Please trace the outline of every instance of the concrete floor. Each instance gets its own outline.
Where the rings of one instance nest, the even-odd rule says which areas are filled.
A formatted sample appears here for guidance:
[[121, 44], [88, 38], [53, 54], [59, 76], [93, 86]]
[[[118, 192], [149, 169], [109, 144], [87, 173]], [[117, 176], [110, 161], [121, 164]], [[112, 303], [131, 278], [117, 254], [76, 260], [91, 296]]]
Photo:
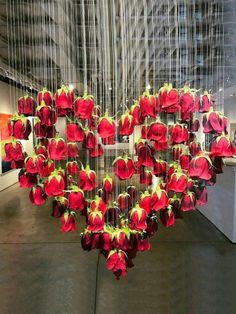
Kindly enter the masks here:
[[80, 246], [79, 232], [67, 234], [60, 233], [58, 220], [50, 216], [51, 209], [49, 201], [45, 206], [37, 208], [32, 206], [29, 202], [27, 192], [15, 185], [0, 193], [0, 314], [88, 314], [92, 313], [101, 314], [107, 313], [112, 314], [152, 314], [236, 314], [236, 245], [231, 244], [217, 229], [198, 212], [186, 213], [184, 220], [179, 220], [175, 228], [171, 229], [165, 229], [160, 226], [158, 234], [152, 241], [152, 248], [150, 252], [140, 253], [134, 261], [136, 266], [128, 272], [128, 276], [119, 281], [115, 280], [113, 274], [105, 269], [105, 261], [102, 256], [99, 260], [97, 283], [96, 290], [96, 267], [98, 259], [97, 252], [83, 252]]

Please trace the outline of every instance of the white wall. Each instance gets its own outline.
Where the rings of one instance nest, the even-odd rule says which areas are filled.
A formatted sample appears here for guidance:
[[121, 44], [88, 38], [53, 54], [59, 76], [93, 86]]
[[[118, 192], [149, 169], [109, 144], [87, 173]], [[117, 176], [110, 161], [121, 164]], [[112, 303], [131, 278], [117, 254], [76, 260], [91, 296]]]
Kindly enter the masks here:
[[[3, 82], [0, 81], [0, 113], [13, 114], [17, 112], [17, 99], [23, 95], [24, 95], [24, 92], [20, 89]], [[0, 191], [4, 189], [17, 182], [18, 180], [18, 174], [19, 170], [12, 170], [4, 174], [0, 174]], [[22, 141], [23, 145], [27, 151], [29, 153], [32, 148], [32, 134], [30, 137], [30, 141]], [[0, 163], [1, 161], [1, 155], [0, 157]]]

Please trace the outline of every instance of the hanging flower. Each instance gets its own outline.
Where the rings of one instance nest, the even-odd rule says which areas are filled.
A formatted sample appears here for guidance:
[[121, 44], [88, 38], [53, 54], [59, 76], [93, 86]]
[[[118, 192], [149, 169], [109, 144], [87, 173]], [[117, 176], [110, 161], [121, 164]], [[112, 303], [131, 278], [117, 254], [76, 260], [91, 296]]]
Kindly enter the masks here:
[[206, 91], [205, 91], [203, 95], [201, 97], [201, 107], [200, 112], [204, 113], [205, 112], [209, 112], [212, 108], [213, 110], [214, 104], [214, 100], [213, 96]]
[[137, 166], [140, 166], [153, 167], [155, 162], [154, 154], [154, 150], [146, 143], [145, 142], [145, 146], [139, 148], [138, 153], [138, 159]]
[[166, 191], [159, 186], [158, 186], [154, 192], [152, 192], [151, 197], [151, 210], [158, 211], [159, 211], [162, 209], [168, 208], [167, 207], [169, 203], [169, 199]]
[[180, 163], [181, 169], [186, 170], [190, 169], [189, 168], [189, 164], [191, 159], [191, 155], [186, 153], [185, 154], [181, 154], [180, 157], [180, 161], [179, 159]]
[[134, 119], [132, 115], [131, 116], [128, 112], [124, 114], [123, 114], [120, 119], [119, 122], [119, 134], [123, 136], [130, 136], [134, 131]]
[[137, 250], [142, 252], [147, 251], [149, 251], [151, 247], [151, 245], [147, 236], [143, 236], [145, 235], [143, 234], [136, 233], [136, 237], [137, 245]]
[[55, 105], [58, 110], [58, 116], [63, 116], [72, 111], [73, 107], [74, 97], [74, 93], [71, 91], [70, 90], [68, 86], [64, 86], [64, 85], [59, 89], [57, 90], [54, 97], [55, 99]]
[[127, 154], [123, 154], [122, 158], [121, 156], [120, 156], [116, 158], [113, 162], [114, 170], [115, 175], [121, 180], [126, 180], [131, 178], [135, 172], [134, 164], [132, 160]]
[[102, 212], [97, 210], [93, 211], [91, 211], [88, 216], [88, 230], [92, 232], [98, 232], [103, 230], [105, 225], [104, 216]]
[[47, 198], [47, 195], [45, 194], [43, 186], [39, 185], [32, 187], [31, 192], [30, 190], [29, 196], [31, 203], [37, 206], [40, 206], [44, 204]]
[[145, 210], [148, 215], [151, 212], [152, 208], [152, 195], [147, 191], [146, 191], [141, 194], [139, 202], [139, 206]]
[[119, 207], [121, 211], [127, 210], [129, 209], [130, 199], [130, 195], [126, 192], [124, 192], [119, 194], [117, 200], [118, 204], [118, 208]]
[[36, 109], [36, 113], [38, 117], [40, 120], [41, 125], [51, 126], [55, 124], [57, 119], [56, 113], [55, 109], [50, 106], [47, 106], [43, 100], [40, 105]]
[[27, 173], [36, 174], [40, 174], [42, 170], [42, 168], [46, 160], [45, 156], [43, 155], [37, 155], [33, 152], [31, 156], [26, 157], [25, 161], [25, 165], [26, 171]]
[[143, 123], [145, 119], [146, 118], [142, 116], [141, 109], [139, 105], [138, 101], [135, 101], [133, 105], [131, 106], [130, 113], [133, 117], [134, 123], [134, 125], [138, 125], [143, 124]]
[[112, 244], [112, 233], [110, 232], [103, 232], [101, 235], [101, 246], [103, 251], [108, 251], [112, 250], [113, 245]]
[[195, 141], [191, 141], [189, 145], [189, 151], [192, 157], [196, 156], [202, 152], [201, 146], [200, 142]]
[[102, 144], [105, 145], [114, 145], [115, 143], [115, 138], [113, 135], [112, 137], [102, 138]]
[[112, 232], [112, 236], [113, 244], [116, 249], [120, 249], [124, 251], [130, 250], [132, 248], [131, 244], [130, 237], [131, 236], [130, 231], [128, 227], [124, 227], [120, 228], [114, 228], [116, 229]]
[[207, 190], [206, 186], [199, 186], [195, 188], [196, 201], [196, 205], [206, 205], [207, 203]]
[[136, 186], [132, 185], [129, 185], [126, 190], [127, 192], [130, 196], [130, 207], [133, 207], [137, 199], [138, 192]]
[[73, 142], [68, 142], [67, 145], [67, 153], [68, 157], [73, 158], [75, 158], [79, 157], [79, 148], [77, 143]]
[[175, 224], [175, 216], [171, 206], [169, 206], [169, 207], [160, 211], [160, 219], [162, 223], [165, 227], [173, 227]]
[[52, 103], [53, 101], [51, 92], [49, 91], [45, 88], [43, 88], [38, 94], [38, 103], [40, 106], [43, 101], [46, 105], [47, 106], [52, 106]]
[[70, 191], [68, 193], [69, 208], [76, 211], [76, 210], [80, 210], [81, 211], [84, 209], [85, 205], [84, 192], [79, 187], [75, 185], [71, 185], [70, 187]]
[[76, 230], [76, 224], [74, 215], [71, 212], [65, 211], [63, 215], [62, 215], [60, 219], [61, 221], [61, 232], [72, 232]]
[[13, 140], [9, 142], [7, 142], [4, 144], [4, 148], [5, 156], [3, 157], [4, 161], [8, 162], [9, 161], [15, 160], [16, 161], [20, 161], [25, 159], [23, 152], [23, 148], [21, 143], [22, 142]]
[[181, 119], [184, 121], [189, 121], [191, 118], [191, 114], [197, 111], [198, 111], [196, 107], [195, 97], [197, 97], [195, 93], [195, 90], [192, 89], [188, 86], [184, 86], [182, 90], [181, 89], [181, 94], [179, 100], [179, 104], [181, 108]]
[[148, 127], [148, 132], [147, 137], [148, 139], [156, 141], [160, 143], [166, 143], [167, 141], [167, 126], [163, 123], [161, 121], [157, 120], [156, 122], [151, 123], [149, 129]]
[[130, 215], [130, 225], [129, 223], [130, 229], [138, 231], [144, 231], [147, 227], [146, 221], [147, 217], [147, 213], [145, 209], [141, 208], [137, 203], [136, 206], [131, 210]]
[[234, 157], [232, 156], [236, 154], [236, 149], [234, 145], [230, 140], [229, 138], [223, 135], [219, 136], [218, 136], [212, 144], [211, 147], [211, 157]]
[[56, 170], [55, 171], [51, 173], [51, 174], [47, 179], [44, 184], [46, 194], [48, 195], [46, 196], [63, 196], [64, 194], [65, 185], [65, 181], [64, 177], [60, 171]]
[[180, 210], [184, 212], [186, 211], [190, 211], [194, 209], [195, 208], [195, 204], [196, 200], [195, 199], [195, 194], [193, 192], [189, 192], [183, 196], [181, 203]]
[[88, 129], [85, 129], [85, 133], [84, 144], [86, 148], [90, 149], [94, 149], [95, 146], [97, 146], [97, 138], [92, 130]]
[[34, 133], [36, 138], [46, 138], [47, 134], [47, 129], [46, 125], [42, 125], [40, 120], [37, 116], [34, 120], [35, 122], [34, 129]]
[[68, 175], [73, 175], [78, 174], [79, 170], [78, 164], [77, 161], [69, 161], [68, 163], [67, 161], [66, 167], [66, 171]]
[[91, 170], [89, 165], [87, 165], [85, 169], [83, 167], [79, 172], [79, 187], [84, 191], [91, 191], [96, 188], [96, 172], [92, 170]]
[[204, 114], [203, 117], [203, 132], [205, 133], [220, 134], [224, 131], [224, 127], [222, 124], [222, 116], [219, 112], [211, 110], [209, 112]]
[[82, 120], [91, 119], [94, 106], [94, 101], [92, 96], [87, 94], [87, 92], [86, 91], [82, 97], [77, 97], [74, 103], [74, 110], [75, 116]]
[[104, 151], [101, 144], [100, 143], [94, 146], [94, 147], [89, 149], [89, 156], [93, 158], [99, 157], [103, 155]]
[[154, 163], [153, 172], [154, 175], [160, 177], [165, 177], [167, 173], [167, 162], [159, 158], [160, 159], [156, 159]]
[[34, 147], [34, 151], [36, 155], [42, 155], [46, 158], [48, 158], [48, 153], [47, 148], [43, 145], [39, 143], [40, 144], [38, 144]]
[[122, 277], [126, 276], [127, 272], [126, 257], [125, 253], [121, 250], [113, 250], [109, 252], [107, 260], [106, 267], [108, 270], [112, 270], [117, 280], [121, 275]]
[[18, 175], [18, 179], [20, 187], [23, 188], [31, 188], [37, 184], [37, 176], [33, 174], [28, 173], [23, 169], [22, 168]]
[[163, 111], [169, 113], [174, 113], [180, 110], [179, 99], [178, 91], [172, 87], [172, 84], [165, 83], [163, 87], [160, 89], [159, 94], [159, 102], [160, 100], [161, 111]]
[[192, 159], [189, 165], [189, 176], [192, 178], [197, 179], [208, 180], [211, 178], [211, 174], [210, 170], [212, 165], [212, 163], [209, 157], [204, 155], [198, 155]]
[[140, 177], [140, 184], [144, 184], [148, 186], [152, 185], [153, 174], [152, 171], [145, 169], [142, 172], [141, 170]]
[[53, 203], [53, 207], [52, 216], [57, 218], [61, 217], [68, 208], [69, 204], [68, 199], [63, 196], [58, 196], [54, 198]]
[[143, 117], [151, 117], [155, 118], [156, 116], [156, 111], [155, 113], [156, 105], [156, 98], [154, 95], [150, 95], [150, 94], [149, 90], [146, 90], [143, 94], [141, 97], [140, 95], [139, 104], [141, 111], [142, 118]]
[[200, 125], [200, 123], [198, 119], [196, 119], [190, 122], [190, 124], [189, 131], [192, 132], [198, 132]]
[[170, 130], [170, 140], [172, 145], [175, 144], [179, 144], [184, 143], [188, 141], [188, 130], [186, 126], [182, 124], [178, 124], [178, 123], [170, 127], [169, 132]]
[[19, 115], [30, 116], [34, 116], [35, 114], [35, 102], [33, 98], [33, 97], [30, 96], [26, 94], [26, 95], [19, 98], [18, 101], [18, 113]]
[[78, 122], [72, 123], [72, 122], [68, 124], [66, 130], [67, 140], [71, 142], [83, 142], [85, 135], [84, 129], [83, 128], [81, 124], [82, 123], [76, 123]]
[[23, 116], [13, 116], [15, 117], [11, 118], [9, 126], [9, 131], [10, 135], [14, 137], [15, 139], [28, 140], [31, 132], [31, 125], [29, 120]]
[[91, 201], [90, 206], [90, 210], [93, 211], [99, 211], [103, 213], [104, 214], [105, 214], [107, 210], [107, 206], [105, 202], [102, 199], [102, 198], [97, 195], [96, 195], [94, 200]]
[[104, 190], [108, 192], [112, 192], [114, 185], [113, 180], [108, 174], [103, 178], [102, 185]]
[[104, 116], [103, 116], [99, 119], [98, 128], [98, 133], [101, 138], [108, 138], [113, 137], [115, 136], [116, 128], [115, 121], [110, 117], [109, 117], [107, 112], [105, 112]]
[[43, 167], [39, 169], [39, 173], [41, 177], [47, 177], [51, 175], [51, 174], [55, 169], [55, 163], [51, 160], [49, 159], [45, 161], [44, 162], [42, 166]]
[[171, 176], [167, 183], [167, 189], [168, 191], [172, 191], [176, 193], [185, 193], [187, 186], [187, 177], [183, 172], [179, 171], [178, 172], [174, 172]]
[[67, 147], [65, 142], [63, 138], [56, 137], [51, 140], [49, 146], [49, 154], [51, 159], [54, 160], [62, 160], [66, 159], [67, 155]]

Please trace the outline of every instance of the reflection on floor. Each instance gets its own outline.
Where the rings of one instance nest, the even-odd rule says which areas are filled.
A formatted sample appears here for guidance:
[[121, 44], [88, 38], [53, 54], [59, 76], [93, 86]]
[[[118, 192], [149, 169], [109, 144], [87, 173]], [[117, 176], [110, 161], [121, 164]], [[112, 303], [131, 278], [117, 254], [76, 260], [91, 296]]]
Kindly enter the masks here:
[[236, 314], [236, 245], [232, 244], [208, 221], [198, 212], [188, 213], [183, 220], [178, 220], [176, 227], [172, 229], [165, 229], [160, 226], [157, 236], [152, 240], [152, 248], [150, 252], [140, 253], [135, 260], [135, 267], [129, 271], [128, 276], [118, 281], [114, 279], [112, 274], [105, 269], [105, 261], [102, 256], [99, 260], [97, 287], [95, 290], [96, 276], [97, 252], [84, 253], [80, 247], [79, 233], [61, 234], [59, 230], [59, 220], [50, 217], [50, 202], [39, 208], [33, 207], [30, 203], [26, 192], [15, 185], [0, 193], [0, 301], [0, 314], [88, 314], [93, 313], [126, 314], [178, 314], [223, 314]]

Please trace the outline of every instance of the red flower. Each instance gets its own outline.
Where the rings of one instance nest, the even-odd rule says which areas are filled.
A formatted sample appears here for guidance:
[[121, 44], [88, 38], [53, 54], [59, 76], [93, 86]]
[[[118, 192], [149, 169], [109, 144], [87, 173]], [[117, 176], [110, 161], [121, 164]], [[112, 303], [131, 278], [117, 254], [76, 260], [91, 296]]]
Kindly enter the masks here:
[[55, 170], [47, 179], [45, 183], [45, 191], [48, 197], [49, 196], [60, 196], [64, 195], [65, 184], [65, 180], [63, 176], [60, 171]]
[[94, 101], [92, 96], [91, 95], [87, 95], [87, 93], [86, 93], [82, 96], [84, 97], [79, 97], [75, 100], [74, 104], [75, 116], [76, 116], [80, 119], [84, 120], [87, 119], [91, 119], [94, 106]]
[[139, 205], [141, 208], [145, 209], [146, 213], [149, 214], [151, 212], [152, 208], [152, 195], [147, 191], [145, 191], [145, 192], [141, 194], [140, 198]]
[[49, 148], [49, 154], [51, 159], [54, 160], [62, 160], [66, 159], [67, 155], [67, 147], [65, 142], [63, 138], [62, 138], [56, 137], [58, 138], [54, 138], [50, 141]]
[[152, 171], [146, 169], [140, 172], [140, 184], [144, 184], [148, 186], [152, 184], [152, 181], [153, 175]]
[[108, 175], [106, 175], [103, 179], [102, 184], [103, 182], [103, 189], [108, 192], [112, 192], [114, 184], [113, 185], [113, 181], [112, 178]]
[[114, 120], [110, 117], [109, 117], [107, 112], [106, 112], [103, 117], [102, 116], [99, 120], [98, 129], [98, 133], [101, 138], [105, 138], [114, 137], [115, 135], [116, 130], [116, 126]]
[[201, 96], [201, 103], [202, 103], [200, 112], [209, 112], [214, 106], [214, 99], [212, 95], [211, 95], [206, 91], [205, 90], [204, 95]]
[[41, 121], [37, 118], [35, 118], [34, 133], [36, 138], [46, 138], [47, 134], [47, 128], [46, 126], [41, 124]]
[[91, 149], [93, 149], [96, 145], [97, 147], [97, 138], [92, 130], [86, 129], [85, 132], [84, 144], [86, 148]]
[[130, 136], [134, 131], [134, 120], [133, 116], [128, 113], [122, 115], [119, 121], [119, 134], [123, 136]]
[[121, 157], [117, 157], [114, 161], [113, 163], [114, 167], [114, 172], [117, 177], [121, 180], [126, 180], [131, 178], [135, 172], [134, 164], [132, 160], [129, 156], [125, 154]]
[[88, 230], [94, 232], [98, 232], [103, 230], [104, 228], [104, 216], [102, 212], [97, 210], [89, 213], [88, 218]]
[[180, 159], [180, 163], [181, 169], [186, 170], [188, 170], [190, 161], [191, 159], [191, 155], [187, 154], [181, 154]]
[[45, 202], [47, 198], [47, 196], [44, 191], [43, 187], [39, 185], [33, 187], [32, 188], [29, 194], [29, 197], [32, 203], [33, 204], [37, 206], [43, 205]]
[[23, 148], [21, 143], [22, 142], [13, 140], [13, 141], [6, 143], [5, 142], [4, 148], [5, 154], [4, 161], [10, 161], [14, 160], [17, 161], [24, 160]]
[[153, 236], [157, 231], [158, 229], [158, 225], [157, 218], [155, 214], [151, 215], [150, 214], [147, 218], [147, 227], [146, 231], [149, 236]]
[[118, 200], [118, 205], [121, 211], [128, 210], [130, 201], [130, 195], [126, 192], [119, 194], [118, 197], [117, 202]]
[[31, 126], [30, 122], [27, 118], [20, 116], [16, 116], [18, 117], [14, 117], [10, 120], [11, 122], [11, 124], [9, 126], [10, 135], [17, 139], [28, 140], [31, 132]]
[[118, 280], [121, 275], [122, 277], [126, 276], [127, 272], [126, 257], [124, 252], [120, 250], [116, 251], [117, 250], [111, 250], [109, 254], [107, 260], [106, 266], [108, 270], [112, 270]]
[[145, 118], [145, 117], [142, 116], [140, 107], [138, 103], [138, 101], [134, 101], [136, 102], [131, 106], [130, 113], [133, 117], [134, 121], [134, 125], [139, 125], [143, 123]]
[[196, 205], [206, 205], [207, 203], [207, 189], [204, 185], [203, 187], [199, 186], [195, 189], [196, 199]]
[[184, 173], [180, 172], [174, 172], [171, 176], [168, 182], [167, 183], [167, 189], [168, 191], [172, 191], [178, 193], [183, 193], [186, 191], [187, 185], [187, 177]]
[[209, 112], [204, 114], [203, 117], [203, 132], [205, 133], [220, 134], [224, 131], [224, 127], [222, 124], [222, 118], [221, 114], [216, 111], [211, 111]]
[[71, 142], [83, 142], [85, 134], [84, 130], [81, 124], [79, 123], [69, 123], [67, 126], [66, 130], [67, 140]]
[[198, 132], [200, 125], [200, 123], [198, 119], [194, 119], [196, 120], [190, 122], [190, 126], [189, 131], [192, 132]]
[[169, 199], [165, 190], [163, 189], [162, 189], [158, 186], [156, 190], [152, 193], [151, 205], [151, 209], [155, 211], [161, 211], [159, 210], [163, 209], [167, 208], [169, 201]]
[[160, 143], [162, 142], [155, 141], [153, 147], [155, 151], [166, 151], [168, 148], [168, 143], [166, 142]]
[[25, 164], [26, 170], [27, 173], [36, 174], [40, 174], [42, 170], [42, 168], [46, 160], [45, 156], [43, 155], [37, 155], [34, 153], [32, 153], [32, 155], [27, 157], [25, 160]]
[[79, 171], [79, 187], [84, 191], [91, 191], [96, 188], [96, 172], [92, 170], [91, 170], [89, 165], [87, 165], [85, 169], [83, 167], [83, 169]]
[[131, 207], [135, 204], [137, 197], [138, 193], [137, 188], [133, 185], [129, 185], [131, 186], [128, 186], [126, 190], [127, 190], [127, 192], [130, 196], [130, 207]]
[[67, 145], [67, 153], [68, 157], [75, 158], [77, 158], [79, 155], [79, 148], [77, 143], [73, 142], [68, 142]]
[[141, 129], [141, 138], [144, 139], [148, 139], [149, 126], [147, 125], [143, 125]]
[[162, 223], [165, 227], [173, 227], [175, 224], [175, 216], [173, 211], [172, 210], [171, 206], [168, 207], [170, 208], [165, 209], [160, 211], [160, 219]]
[[113, 135], [112, 137], [102, 138], [102, 144], [105, 145], [114, 145], [115, 143], [115, 138]]
[[191, 119], [191, 114], [196, 111], [197, 111], [195, 100], [196, 94], [195, 96], [195, 91], [193, 90], [188, 86], [184, 86], [184, 87], [180, 96], [179, 102], [181, 109], [181, 119], [185, 121], [187, 121]]
[[48, 152], [46, 147], [41, 144], [39, 144], [34, 147], [34, 151], [36, 155], [44, 155], [46, 159], [47, 157], [48, 159]]
[[139, 104], [141, 111], [141, 115], [144, 117], [151, 117], [155, 118], [156, 116], [156, 98], [154, 95], [150, 95], [149, 91], [147, 89], [140, 98], [139, 100]]
[[161, 112], [162, 111], [169, 113], [174, 113], [180, 110], [179, 101], [179, 97], [177, 89], [174, 89], [171, 84], [166, 83], [160, 90], [159, 97], [160, 104], [161, 108]]
[[41, 177], [46, 177], [50, 176], [50, 175], [55, 169], [55, 165], [53, 161], [51, 160], [46, 160], [42, 166], [42, 167], [43, 168], [39, 169], [39, 173]]
[[105, 214], [107, 210], [107, 206], [105, 202], [102, 199], [102, 198], [97, 195], [96, 195], [94, 200], [91, 201], [90, 206], [91, 211], [99, 211], [103, 213], [104, 214]]
[[120, 249], [126, 251], [130, 249], [131, 249], [130, 236], [130, 232], [128, 228], [126, 227], [125, 227], [121, 229], [120, 228], [116, 228], [113, 232], [112, 234], [113, 244], [116, 249]]
[[195, 207], [195, 194], [193, 192], [189, 192], [183, 196], [181, 203], [180, 210], [183, 211], [190, 211], [194, 209]]
[[66, 166], [66, 170], [68, 175], [74, 175], [78, 173], [79, 171], [78, 163], [75, 161], [71, 161], [67, 162]]
[[37, 116], [39, 117], [41, 125], [51, 126], [55, 124], [57, 119], [56, 115], [56, 111], [52, 108], [53, 107], [47, 106], [43, 101], [40, 106], [37, 107]]
[[33, 98], [34, 97], [28, 96], [30, 95], [26, 95], [21, 97], [18, 99], [18, 113], [19, 115], [30, 116], [34, 116], [35, 114], [35, 102]]
[[100, 188], [97, 192], [99, 197], [101, 197], [103, 201], [107, 204], [110, 202], [112, 195], [112, 193], [101, 188], [101, 190]]
[[151, 245], [148, 238], [146, 237], [140, 236], [138, 233], [134, 236], [136, 236], [137, 244], [137, 250], [142, 252], [145, 251], [149, 251], [151, 247]]
[[44, 89], [38, 93], [38, 103], [40, 106], [43, 101], [47, 106], [51, 106], [52, 104], [52, 95], [50, 91], [49, 92], [46, 88], [42, 88]]
[[94, 158], [102, 156], [104, 151], [103, 150], [102, 146], [100, 143], [98, 144], [94, 147], [89, 149], [89, 156], [93, 158]]
[[58, 218], [62, 216], [67, 209], [69, 204], [68, 200], [64, 197], [60, 196], [59, 197], [55, 197], [53, 201], [53, 207], [52, 216]]
[[176, 161], [180, 159], [180, 156], [183, 152], [182, 146], [177, 144], [178, 145], [174, 145], [172, 148], [172, 150], [173, 160]]
[[179, 144], [187, 142], [188, 138], [188, 130], [185, 125], [181, 124], [176, 124], [172, 126], [171, 125], [169, 132], [170, 130], [170, 138], [171, 144]]
[[71, 92], [67, 86], [62, 86], [60, 89], [59, 88], [55, 94], [55, 104], [57, 109], [58, 107], [58, 115], [60, 116], [65, 115], [65, 113], [72, 111], [72, 105], [74, 101], [74, 94], [72, 91]]
[[23, 170], [25, 169], [21, 169], [21, 171], [19, 173], [18, 178], [19, 184], [21, 188], [30, 188], [37, 184], [37, 176], [26, 172], [26, 171]]
[[147, 217], [147, 213], [145, 209], [141, 208], [137, 203], [136, 206], [131, 210], [130, 215], [130, 229], [132, 229], [138, 231], [142, 231], [146, 230], [147, 226], [146, 221]]
[[109, 232], [105, 232], [101, 234], [101, 244], [102, 250], [106, 251], [110, 251], [112, 248], [112, 241], [111, 234]]
[[236, 154], [236, 149], [234, 145], [230, 140], [228, 137], [221, 135], [223, 136], [218, 136], [212, 144], [211, 147], [211, 157], [231, 157]]
[[151, 147], [146, 143], [145, 142], [145, 146], [141, 147], [140, 148], [138, 151], [138, 159], [137, 166], [140, 166], [153, 167], [155, 162], [154, 155], [154, 151], [152, 147]]
[[195, 179], [209, 180], [211, 178], [211, 174], [210, 169], [212, 165], [212, 163], [209, 157], [208, 156], [200, 155], [195, 157], [191, 160], [191, 161], [189, 165], [189, 176]]
[[154, 164], [153, 173], [155, 176], [164, 177], [166, 176], [167, 172], [167, 162], [163, 160], [159, 159], [157, 159]]
[[73, 210], [78, 210], [82, 211], [84, 209], [85, 205], [84, 192], [77, 186], [73, 185], [69, 188], [71, 188], [71, 190], [68, 194], [69, 208]]
[[164, 123], [160, 122], [152, 122], [148, 130], [147, 138], [151, 140], [153, 140], [162, 143], [166, 143], [167, 141], [167, 127]]
[[196, 141], [192, 141], [191, 143], [190, 141], [189, 148], [189, 149], [191, 156], [195, 156], [199, 154], [199, 152], [200, 154], [202, 150], [201, 149], [201, 145], [200, 143]]
[[75, 219], [74, 215], [73, 215], [67, 211], [61, 216], [60, 221], [61, 219], [61, 232], [72, 232], [76, 230], [76, 226]]

